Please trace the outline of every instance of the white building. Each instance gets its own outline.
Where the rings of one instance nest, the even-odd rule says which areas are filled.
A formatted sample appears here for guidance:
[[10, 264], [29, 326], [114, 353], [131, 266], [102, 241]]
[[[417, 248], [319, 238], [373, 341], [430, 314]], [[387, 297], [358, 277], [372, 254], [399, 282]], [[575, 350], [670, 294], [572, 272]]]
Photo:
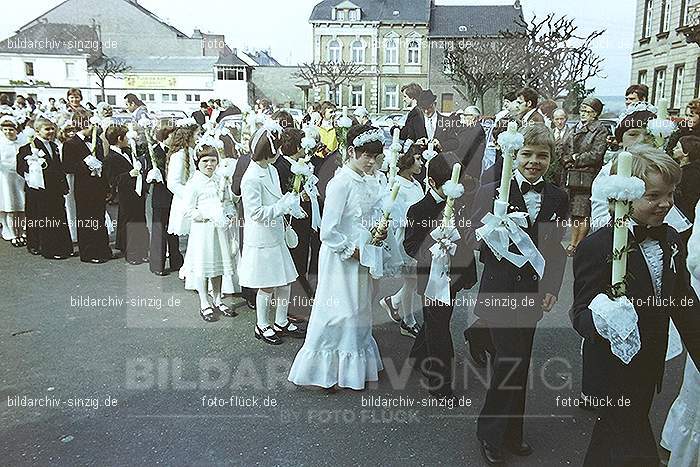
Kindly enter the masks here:
[[153, 110], [180, 110], [191, 111], [199, 107], [199, 101], [214, 98], [226, 98], [239, 105], [249, 101], [249, 83], [252, 67], [238, 58], [235, 51], [227, 47], [223, 35], [206, 34], [198, 30], [190, 37], [162, 20], [133, 0], [66, 0], [18, 29], [15, 35], [0, 42], [0, 92], [30, 96], [42, 101], [66, 96], [66, 91], [72, 87], [80, 87], [85, 100], [98, 103], [103, 97], [97, 76], [89, 71], [89, 63], [102, 56], [123, 60], [130, 68], [123, 73], [107, 78], [104, 92], [106, 100], [112, 105], [123, 106], [123, 96], [128, 93], [135, 93]]

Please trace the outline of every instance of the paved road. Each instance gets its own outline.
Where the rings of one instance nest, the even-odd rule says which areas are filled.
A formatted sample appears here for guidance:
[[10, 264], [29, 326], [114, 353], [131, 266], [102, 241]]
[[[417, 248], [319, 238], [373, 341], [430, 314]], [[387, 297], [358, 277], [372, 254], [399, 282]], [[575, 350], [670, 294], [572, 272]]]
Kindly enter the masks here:
[[[240, 316], [208, 325], [197, 317], [197, 296], [184, 290], [176, 276], [158, 277], [149, 273], [147, 265], [129, 266], [121, 259], [102, 265], [81, 264], [76, 257], [63, 261], [46, 261], [1, 242], [3, 326], [0, 330], [0, 464], [9, 466], [32, 465], [285, 465], [483, 466], [475, 437], [476, 417], [483, 402], [485, 372], [468, 367], [461, 333], [470, 318], [466, 305], [456, 310], [453, 326], [458, 365], [458, 394], [466, 405], [462, 407], [420, 407], [425, 395], [418, 376], [403, 368], [412, 340], [402, 336], [380, 309], [376, 310], [374, 332], [387, 368], [379, 382], [363, 392], [343, 391], [336, 394], [297, 388], [286, 382], [287, 371], [301, 342], [291, 340], [278, 347], [264, 345], [253, 338], [254, 312], [246, 309]], [[536, 452], [529, 458], [514, 460], [513, 465], [534, 466], [581, 465], [593, 422], [593, 415], [576, 408], [557, 406], [557, 398], [576, 397], [580, 379], [579, 339], [569, 324], [566, 312], [572, 300], [570, 264], [560, 302], [541, 324], [536, 337], [525, 432]], [[683, 359], [676, 359], [667, 370], [667, 383], [653, 406], [652, 419], [657, 436], [680, 384]], [[379, 396], [414, 406], [387, 409], [363, 407], [363, 401]], [[16, 397], [41, 400], [52, 407], [15, 407]], [[89, 298], [104, 300], [103, 306], [91, 306], [83, 301]], [[383, 281], [382, 291], [394, 290], [395, 281]]]

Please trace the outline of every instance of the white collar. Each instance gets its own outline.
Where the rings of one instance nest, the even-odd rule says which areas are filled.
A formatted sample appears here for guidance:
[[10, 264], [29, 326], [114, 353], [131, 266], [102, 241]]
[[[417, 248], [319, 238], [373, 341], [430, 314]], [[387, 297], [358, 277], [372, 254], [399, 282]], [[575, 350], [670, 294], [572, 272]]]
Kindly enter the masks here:
[[437, 204], [439, 204], [445, 201], [445, 199], [440, 196], [435, 189], [431, 188], [430, 188], [429, 192], [433, 197]]
[[117, 153], [124, 156], [125, 155], [121, 148], [115, 145], [110, 145], [110, 150], [112, 150]]
[[541, 182], [545, 180], [541, 177], [536, 181], [534, 183], [527, 180], [524, 176], [520, 171], [516, 169], [515, 172], [515, 177], [519, 190], [522, 185], [524, 181], [525, 182], [529, 184], [534, 185]]

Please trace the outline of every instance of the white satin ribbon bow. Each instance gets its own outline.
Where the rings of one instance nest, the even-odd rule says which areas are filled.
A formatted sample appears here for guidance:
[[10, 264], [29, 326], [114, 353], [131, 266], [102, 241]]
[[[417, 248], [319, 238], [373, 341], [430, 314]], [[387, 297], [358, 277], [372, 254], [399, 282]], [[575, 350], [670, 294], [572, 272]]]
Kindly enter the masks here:
[[45, 189], [45, 184], [43, 171], [48, 165], [46, 160], [39, 149], [33, 148], [30, 155], [25, 156], [25, 160], [28, 164], [28, 168], [29, 172], [24, 174], [24, 177], [28, 186], [34, 189]]
[[431, 267], [429, 276], [425, 291], [425, 296], [449, 305], [451, 298], [450, 291], [450, 279], [449, 275], [450, 265], [450, 257], [455, 254], [457, 247], [456, 243], [461, 237], [454, 226], [444, 227], [441, 226], [433, 230], [430, 235], [435, 240], [435, 244], [429, 249], [432, 255]]

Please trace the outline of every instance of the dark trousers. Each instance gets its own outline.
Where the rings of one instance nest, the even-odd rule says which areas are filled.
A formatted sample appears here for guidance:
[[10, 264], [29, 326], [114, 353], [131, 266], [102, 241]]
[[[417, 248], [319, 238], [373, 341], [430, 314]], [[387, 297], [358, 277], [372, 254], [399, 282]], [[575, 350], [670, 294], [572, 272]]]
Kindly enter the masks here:
[[80, 259], [84, 262], [92, 260], [100, 260], [105, 261], [110, 259], [113, 254], [109, 245], [109, 239], [105, 222], [105, 215], [106, 203], [104, 200], [104, 195], [95, 199], [91, 199], [87, 196], [81, 196], [76, 193], [76, 208], [78, 243]]
[[415, 368], [419, 370], [427, 377], [429, 393], [439, 396], [452, 394], [454, 351], [450, 328], [450, 322], [454, 306], [439, 303], [433, 300], [427, 299], [423, 296], [423, 306], [424, 324], [415, 341], [409, 357], [415, 359]]
[[655, 385], [651, 383], [631, 386], [624, 396], [630, 400], [628, 407], [617, 407], [617, 401], [618, 397], [611, 400], [613, 406], [601, 405], [597, 410], [598, 419], [595, 424], [584, 462], [584, 467], [657, 467], [659, 463], [656, 441], [650, 424], [648, 415], [652, 404]]
[[170, 216], [170, 207], [154, 207], [152, 209], [152, 227], [150, 241], [149, 267], [152, 272], [164, 272], [166, 259], [166, 254], [169, 254], [170, 271], [176, 271], [180, 269], [184, 263], [184, 259], [179, 249], [179, 240], [178, 236], [167, 233], [169, 216]]
[[70, 256], [73, 252], [73, 247], [70, 235], [65, 208], [65, 199], [62, 194], [48, 193], [43, 190], [31, 189], [25, 186], [25, 196], [26, 200], [25, 209], [26, 217], [27, 249], [36, 250], [47, 259], [56, 256]]
[[477, 437], [494, 448], [499, 449], [509, 445], [517, 445], [523, 440], [523, 417], [525, 410], [526, 393], [535, 326], [528, 327], [510, 328], [489, 324], [489, 328], [494, 351], [491, 355], [491, 376], [485, 402], [477, 422]]
[[127, 261], [140, 261], [148, 257], [149, 243], [149, 233], [146, 225], [145, 208], [145, 197], [141, 196], [132, 196], [129, 192], [129, 197], [122, 193], [119, 203], [117, 228], [116, 247], [120, 251], [124, 252], [124, 256]]

